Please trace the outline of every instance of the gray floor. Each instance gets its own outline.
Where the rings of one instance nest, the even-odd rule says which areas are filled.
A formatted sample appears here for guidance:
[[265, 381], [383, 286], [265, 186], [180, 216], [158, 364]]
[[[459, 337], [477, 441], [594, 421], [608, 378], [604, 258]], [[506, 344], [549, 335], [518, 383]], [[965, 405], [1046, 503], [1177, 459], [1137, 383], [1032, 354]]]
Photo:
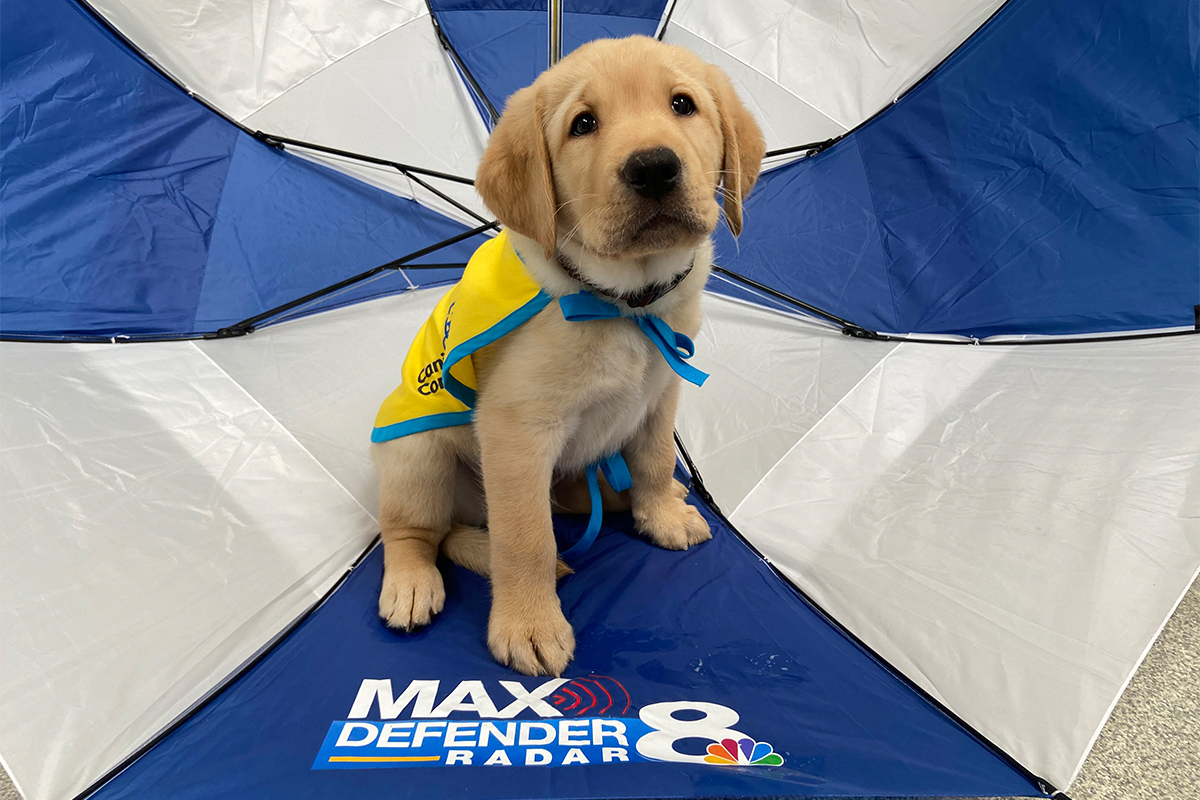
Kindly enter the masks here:
[[[1078, 779], [1070, 791], [1073, 800], [1195, 800], [1200, 797], [1200, 582], [1193, 586], [1132, 681], [1097, 742]], [[0, 800], [15, 800], [19, 797], [4, 773], [0, 773]]]

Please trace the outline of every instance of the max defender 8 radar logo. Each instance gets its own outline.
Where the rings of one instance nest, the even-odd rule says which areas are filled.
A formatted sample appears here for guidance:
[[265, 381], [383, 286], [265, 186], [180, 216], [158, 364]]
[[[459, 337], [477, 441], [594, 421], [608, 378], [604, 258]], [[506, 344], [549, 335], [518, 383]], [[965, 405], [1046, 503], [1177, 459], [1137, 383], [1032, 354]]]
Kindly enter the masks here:
[[[634, 711], [632, 699], [622, 683], [606, 676], [547, 680], [531, 688], [516, 680], [462, 681], [445, 692], [440, 680], [412, 680], [398, 692], [390, 679], [363, 679], [345, 720], [332, 722], [312, 769], [350, 769], [427, 766], [560, 766], [651, 761], [749, 766], [780, 766], [784, 761], [766, 742], [758, 742], [732, 727], [740, 722], [737, 712], [717, 703], [680, 701], [652, 703]], [[690, 739], [687, 750], [705, 747], [702, 753], [680, 752], [675, 743]]]

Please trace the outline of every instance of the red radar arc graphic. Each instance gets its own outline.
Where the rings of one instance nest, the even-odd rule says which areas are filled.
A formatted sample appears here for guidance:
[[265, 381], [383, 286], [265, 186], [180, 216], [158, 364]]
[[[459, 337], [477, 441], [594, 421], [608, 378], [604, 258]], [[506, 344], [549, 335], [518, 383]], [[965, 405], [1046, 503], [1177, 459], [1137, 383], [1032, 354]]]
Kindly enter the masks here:
[[608, 676], [592, 675], [586, 677], [573, 679], [561, 686], [550, 698], [550, 702], [564, 715], [575, 716], [623, 716], [630, 710], [631, 698], [626, 688], [617, 680]]

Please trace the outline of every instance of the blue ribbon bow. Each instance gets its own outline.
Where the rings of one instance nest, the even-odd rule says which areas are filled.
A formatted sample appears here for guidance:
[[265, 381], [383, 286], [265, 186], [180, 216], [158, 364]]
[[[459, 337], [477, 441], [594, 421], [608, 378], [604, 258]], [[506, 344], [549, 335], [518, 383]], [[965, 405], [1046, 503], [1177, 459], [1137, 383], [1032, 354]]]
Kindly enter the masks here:
[[[694, 344], [690, 338], [673, 330], [665, 321], [653, 315], [646, 314], [628, 317], [636, 322], [643, 333], [656, 347], [672, 370], [685, 380], [701, 387], [709, 375], [685, 362], [694, 355]], [[618, 318], [623, 316], [619, 308], [614, 304], [601, 299], [592, 293], [583, 291], [562, 297], [559, 301], [564, 318], [569, 321], [586, 321]]]
[[[598, 471], [602, 470], [611, 488], [617, 492], [630, 489], [632, 481], [627, 465], [618, 451], [585, 468], [591, 506], [588, 524], [583, 535], [575, 544], [561, 554], [565, 558], [571, 558], [587, 551], [596, 539], [602, 524], [603, 510], [598, 481]], [[702, 386], [709, 375], [685, 362], [694, 355], [694, 344], [690, 338], [671, 329], [669, 325], [658, 317], [646, 314], [628, 317], [636, 322], [643, 333], [656, 347], [672, 370], [685, 380], [698, 386]], [[585, 321], [619, 318], [623, 316], [619, 308], [589, 292], [583, 291], [562, 297], [559, 302], [564, 318], [569, 321]]]

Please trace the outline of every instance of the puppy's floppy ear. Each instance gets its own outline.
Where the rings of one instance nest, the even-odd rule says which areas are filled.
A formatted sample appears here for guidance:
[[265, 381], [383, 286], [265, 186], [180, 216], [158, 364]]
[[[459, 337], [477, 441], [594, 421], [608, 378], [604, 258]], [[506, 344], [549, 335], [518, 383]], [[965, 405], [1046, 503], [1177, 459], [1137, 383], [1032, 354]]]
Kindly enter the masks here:
[[556, 203], [548, 150], [543, 125], [543, 115], [536, 85], [515, 92], [508, 100], [503, 113], [492, 133], [477, 172], [475, 187], [485, 203], [507, 227], [532, 239], [541, 245], [547, 258], [551, 257], [557, 245]]
[[737, 95], [732, 83], [721, 69], [709, 65], [709, 86], [717, 102], [721, 130], [724, 142], [722, 165], [722, 189], [724, 213], [731, 232], [736, 236], [742, 231], [742, 204], [758, 178], [765, 149], [765, 143], [758, 124]]

